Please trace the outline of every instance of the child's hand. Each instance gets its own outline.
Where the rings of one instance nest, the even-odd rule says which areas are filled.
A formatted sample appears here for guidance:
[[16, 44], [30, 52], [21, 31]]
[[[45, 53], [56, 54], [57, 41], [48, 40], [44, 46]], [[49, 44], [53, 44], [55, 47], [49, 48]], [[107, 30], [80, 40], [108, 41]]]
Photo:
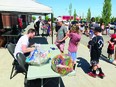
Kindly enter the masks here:
[[62, 42], [62, 40], [57, 40], [58, 43]]

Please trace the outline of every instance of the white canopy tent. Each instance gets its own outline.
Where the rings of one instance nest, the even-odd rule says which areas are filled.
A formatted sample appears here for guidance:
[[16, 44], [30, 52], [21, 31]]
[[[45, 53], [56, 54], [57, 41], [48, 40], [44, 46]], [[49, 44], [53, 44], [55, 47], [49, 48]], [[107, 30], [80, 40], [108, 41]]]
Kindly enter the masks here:
[[[17, 15], [21, 14], [34, 15], [44, 15], [51, 14], [51, 19], [53, 19], [53, 17], [52, 8], [49, 7], [44, 5], [37, 2], [34, 1], [36, 0], [0, 0], [0, 13], [6, 13], [19, 14]], [[51, 30], [53, 30], [53, 24], [51, 22]], [[52, 32], [52, 44], [53, 42], [53, 31]], [[52, 20], [51, 20], [52, 22], [54, 21]]]
[[47, 14], [52, 13], [52, 9], [49, 7], [42, 4], [38, 3], [33, 0], [0, 0], [0, 12], [5, 13], [13, 13], [11, 12], [18, 13], [22, 13], [27, 14], [25, 13], [30, 14]]

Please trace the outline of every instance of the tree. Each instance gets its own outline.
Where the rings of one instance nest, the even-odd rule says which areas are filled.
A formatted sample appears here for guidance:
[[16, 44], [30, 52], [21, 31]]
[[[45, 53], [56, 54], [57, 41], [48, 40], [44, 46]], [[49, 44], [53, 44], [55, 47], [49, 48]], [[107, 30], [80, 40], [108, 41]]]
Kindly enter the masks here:
[[36, 17], [34, 16], [32, 16], [32, 20], [35, 21], [36, 19]]
[[91, 18], [91, 11], [89, 7], [87, 14], [87, 21], [90, 22]]
[[100, 22], [100, 16], [96, 16], [98, 17], [95, 17], [95, 21], [98, 22]]
[[75, 8], [74, 10], [74, 16], [73, 14], [74, 18], [74, 21], [76, 21], [76, 15], [77, 17], [76, 10]]
[[116, 18], [115, 17], [111, 17], [111, 22], [116, 22]]
[[100, 25], [103, 23], [103, 19], [101, 17], [100, 20]]
[[116, 16], [114, 21], [115, 23], [116, 21]]
[[72, 9], [72, 3], [70, 3], [69, 8], [69, 9], [70, 21], [71, 21]]
[[49, 16], [47, 14], [45, 17], [45, 21], [46, 19], [48, 22]]
[[111, 18], [111, 6], [112, 8], [111, 0], [104, 0], [104, 2], [102, 14], [102, 18], [105, 25], [106, 25], [111, 21], [110, 16]]

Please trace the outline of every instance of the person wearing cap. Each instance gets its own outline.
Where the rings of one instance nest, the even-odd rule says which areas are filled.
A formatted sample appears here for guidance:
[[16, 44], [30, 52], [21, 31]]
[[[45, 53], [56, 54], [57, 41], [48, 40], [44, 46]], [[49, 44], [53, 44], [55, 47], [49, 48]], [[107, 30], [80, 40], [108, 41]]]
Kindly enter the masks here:
[[56, 42], [55, 43], [56, 45], [60, 50], [62, 54], [64, 51], [65, 39], [67, 38], [66, 34], [67, 32], [67, 28], [63, 25], [62, 20], [63, 19], [59, 18], [57, 20], [57, 25], [59, 29], [58, 29], [56, 37]]
[[95, 23], [96, 24], [92, 24], [90, 28], [89, 35], [90, 40], [95, 36], [94, 31], [95, 27], [99, 27], [99, 24]]
[[[94, 31], [95, 37], [94, 36], [90, 42], [89, 40], [89, 44], [91, 47], [90, 53], [91, 61], [90, 61], [92, 66], [92, 70], [88, 73], [88, 75], [94, 77], [95, 78], [97, 76], [100, 76], [98, 77], [103, 78], [105, 76], [104, 73], [103, 73], [101, 68], [99, 64], [99, 60], [102, 50], [104, 43], [104, 41], [101, 35], [102, 29], [99, 27], [95, 27]], [[98, 75], [96, 74], [96, 70], [99, 70], [99, 74]]]

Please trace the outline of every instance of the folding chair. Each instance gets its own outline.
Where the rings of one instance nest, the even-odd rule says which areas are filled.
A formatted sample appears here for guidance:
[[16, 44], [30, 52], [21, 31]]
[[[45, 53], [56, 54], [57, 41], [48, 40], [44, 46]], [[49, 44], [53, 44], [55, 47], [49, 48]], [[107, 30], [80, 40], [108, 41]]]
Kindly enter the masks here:
[[10, 80], [11, 79], [16, 75], [19, 73], [23, 73], [23, 70], [22, 72], [18, 63], [13, 54], [14, 52], [15, 47], [16, 45], [12, 43], [8, 43], [10, 44], [7, 44], [7, 48], [9, 52], [12, 56], [14, 60], [13, 61], [12, 65], [13, 65], [10, 76]]
[[[14, 59], [13, 63], [11, 64], [13, 65], [11, 73], [10, 78], [11, 79], [15, 76], [17, 71], [14, 69], [16, 69], [16, 67], [18, 64], [17, 60], [15, 59], [13, 53], [14, 53], [15, 45], [16, 44], [9, 43], [8, 45], [7, 43], [7, 48], [9, 52], [12, 56]], [[13, 73], [13, 71], [14, 72], [14, 76]], [[14, 71], [15, 70], [15, 73]]]
[[25, 55], [21, 53], [17, 53], [16, 55], [17, 61], [22, 70], [25, 74], [27, 73], [28, 65], [25, 61], [26, 59]]
[[17, 61], [22, 71], [23, 73], [24, 71], [25, 77], [24, 83], [25, 87], [27, 87], [28, 83], [27, 85], [27, 75], [28, 65], [25, 61], [26, 59], [25, 55], [21, 53], [17, 53], [16, 55]]

